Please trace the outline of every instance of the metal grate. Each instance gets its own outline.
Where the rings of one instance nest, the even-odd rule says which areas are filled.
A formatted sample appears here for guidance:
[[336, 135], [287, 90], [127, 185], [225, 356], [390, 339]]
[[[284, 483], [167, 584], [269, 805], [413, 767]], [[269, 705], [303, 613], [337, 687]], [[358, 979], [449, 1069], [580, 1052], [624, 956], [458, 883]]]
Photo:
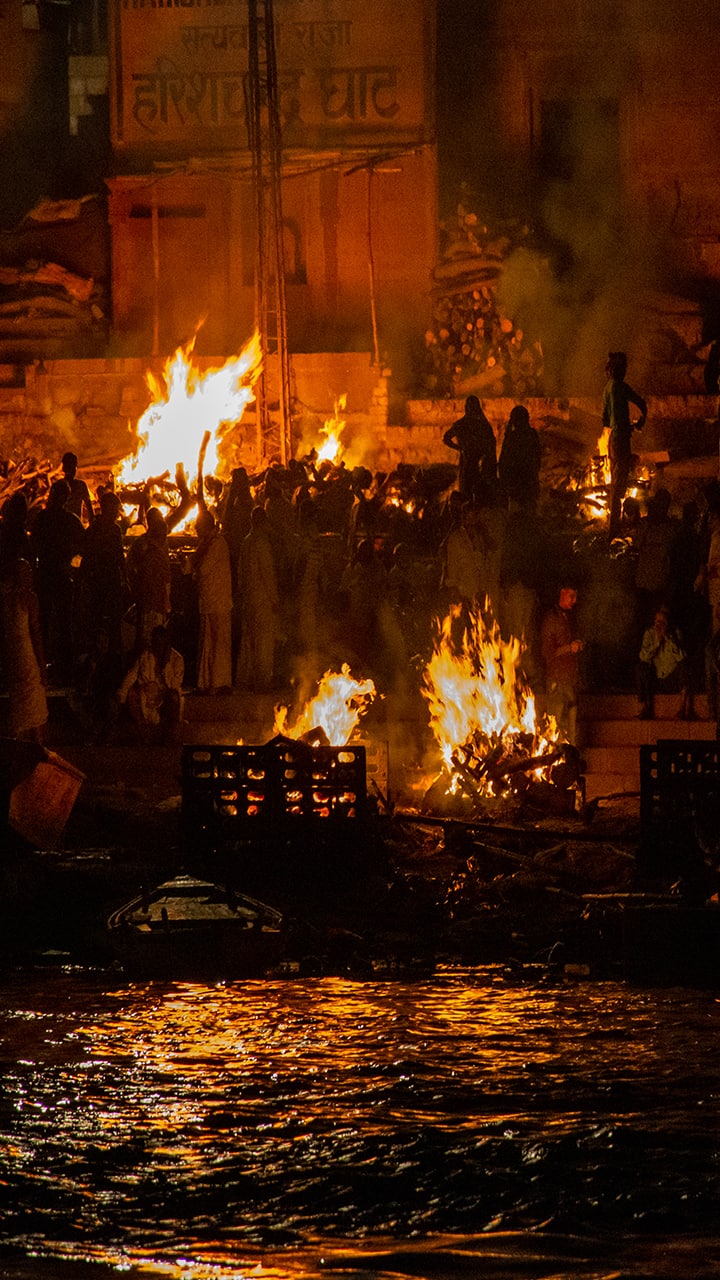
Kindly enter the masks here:
[[639, 865], [648, 873], [697, 880], [703, 859], [703, 852], [708, 843], [716, 846], [720, 808], [720, 743], [694, 740], [660, 740], [656, 744], [640, 747], [641, 799], [640, 807], [641, 827]]
[[279, 737], [262, 746], [185, 746], [182, 759], [182, 808], [184, 821], [192, 828], [220, 837], [245, 837], [257, 833], [288, 834], [321, 823], [335, 827], [358, 822], [366, 815], [366, 754], [363, 745], [311, 747], [300, 741]]

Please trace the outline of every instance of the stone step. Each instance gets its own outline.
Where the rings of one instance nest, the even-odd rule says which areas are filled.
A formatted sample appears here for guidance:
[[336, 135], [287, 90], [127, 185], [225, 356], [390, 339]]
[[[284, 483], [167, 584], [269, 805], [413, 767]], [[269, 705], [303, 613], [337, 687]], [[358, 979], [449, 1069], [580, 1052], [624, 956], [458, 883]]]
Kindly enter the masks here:
[[185, 697], [181, 730], [182, 741], [190, 745], [206, 743], [210, 745], [241, 742], [251, 745], [266, 742], [272, 735], [276, 705], [284, 700], [278, 695], [233, 692], [228, 694], [209, 694], [191, 693]]
[[[584, 722], [602, 720], [608, 721], [637, 719], [639, 704], [637, 696], [630, 692], [614, 692], [606, 694], [580, 694], [578, 701], [578, 719]], [[676, 716], [680, 706], [680, 694], [658, 694], [654, 701], [656, 719], [661, 720], [670, 720]], [[694, 699], [694, 708], [698, 720], [705, 720], [709, 717], [707, 698], [705, 694], [697, 694]]]
[[582, 747], [582, 755], [585, 762], [586, 798], [589, 801], [600, 796], [629, 794], [634, 796], [640, 792], [640, 750], [638, 746], [610, 747]]
[[579, 724], [578, 733], [579, 743], [582, 749], [593, 747], [636, 747], [668, 738], [679, 738], [691, 740], [715, 740], [717, 728], [715, 722], [705, 719], [686, 720], [670, 719], [657, 716], [652, 720], [633, 719], [597, 720], [584, 720]]

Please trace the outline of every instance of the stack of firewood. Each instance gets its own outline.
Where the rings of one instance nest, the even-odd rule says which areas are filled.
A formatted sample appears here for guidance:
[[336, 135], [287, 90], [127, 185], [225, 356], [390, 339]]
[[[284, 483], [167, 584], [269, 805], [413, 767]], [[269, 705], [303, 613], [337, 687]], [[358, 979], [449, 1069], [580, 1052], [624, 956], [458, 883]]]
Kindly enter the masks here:
[[26, 458], [17, 464], [11, 460], [0, 461], [0, 510], [4, 503], [16, 493], [23, 491], [31, 504], [38, 493], [46, 494], [49, 487], [49, 478], [53, 467], [48, 460], [39, 463], [34, 459]]
[[446, 765], [425, 793], [423, 809], [437, 813], [452, 812], [477, 815], [502, 803], [513, 800], [549, 812], [573, 812], [584, 800], [584, 764], [575, 747], [562, 741], [549, 744], [538, 754], [532, 754], [533, 740], [530, 734], [520, 734], [511, 739], [495, 734], [487, 736], [479, 729], [469, 740], [456, 748], [452, 754], [450, 767]]
[[504, 261], [527, 235], [527, 228], [514, 229], [513, 234], [492, 238], [487, 227], [480, 226], [476, 215], [460, 203], [457, 213], [457, 224], [445, 229], [441, 260], [435, 273], [433, 325], [426, 333], [422, 375], [423, 390], [435, 397], [453, 397], [461, 383], [487, 394], [520, 398], [542, 394], [543, 355], [540, 342], [529, 342], [524, 333], [504, 311], [496, 292]]

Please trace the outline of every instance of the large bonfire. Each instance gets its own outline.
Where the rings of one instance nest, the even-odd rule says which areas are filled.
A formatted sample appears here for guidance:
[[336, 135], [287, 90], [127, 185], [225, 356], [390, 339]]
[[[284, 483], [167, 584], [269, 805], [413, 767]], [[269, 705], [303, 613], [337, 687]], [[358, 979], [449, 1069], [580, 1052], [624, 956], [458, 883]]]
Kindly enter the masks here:
[[261, 347], [259, 335], [255, 333], [236, 357], [232, 357], [220, 367], [202, 371], [193, 360], [195, 338], [187, 346], [178, 348], [165, 363], [160, 379], [149, 370], [145, 377], [153, 399], [137, 424], [138, 443], [135, 452], [120, 465], [117, 479], [121, 485], [131, 485], [174, 475], [180, 464], [190, 473], [205, 435], [209, 432], [205, 464], [208, 473], [227, 480], [232, 468], [232, 445], [236, 440], [238, 426], [248, 405], [255, 397], [254, 386], [261, 369]]

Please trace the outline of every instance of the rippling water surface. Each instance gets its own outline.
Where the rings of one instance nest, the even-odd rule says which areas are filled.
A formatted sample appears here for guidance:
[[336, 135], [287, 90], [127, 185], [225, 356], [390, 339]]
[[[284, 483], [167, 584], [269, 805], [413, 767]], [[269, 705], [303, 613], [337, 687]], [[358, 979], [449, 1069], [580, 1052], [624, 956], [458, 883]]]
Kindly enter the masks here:
[[0, 1103], [2, 1275], [85, 1276], [85, 1263], [140, 1268], [177, 1277], [359, 1275], [525, 1277], [720, 1275], [720, 1001], [710, 992], [634, 989], [618, 984], [522, 985], [495, 969], [443, 971], [417, 983], [354, 983], [330, 979], [217, 985], [113, 985], [107, 978], [78, 971], [20, 975], [0, 981], [3, 1085]]

